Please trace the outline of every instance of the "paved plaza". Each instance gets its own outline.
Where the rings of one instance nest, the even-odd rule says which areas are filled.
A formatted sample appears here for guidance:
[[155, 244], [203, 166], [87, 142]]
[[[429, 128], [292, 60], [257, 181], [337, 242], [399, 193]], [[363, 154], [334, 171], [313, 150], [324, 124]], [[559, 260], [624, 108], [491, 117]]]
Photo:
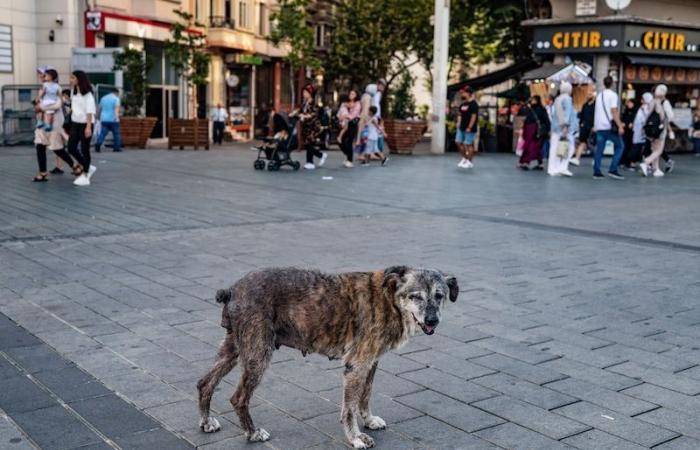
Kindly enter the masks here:
[[206, 152], [153, 150], [95, 154], [98, 170], [89, 189], [73, 187], [70, 176], [53, 176], [49, 183], [30, 183], [37, 166], [30, 147], [0, 148], [0, 449], [338, 449], [347, 448], [339, 421], [342, 379], [342, 363], [281, 348], [253, 400], [252, 418], [273, 435], [266, 444], [247, 444], [229, 402], [239, 376], [236, 368], [218, 388], [212, 406], [223, 425], [220, 433], [204, 434], [198, 428], [196, 380], [209, 368], [224, 333], [213, 294], [254, 268], [292, 265], [332, 271], [371, 270], [397, 264], [434, 267], [457, 274], [461, 291], [458, 301], [448, 306], [435, 336], [420, 335], [382, 359], [374, 386], [373, 411], [389, 423], [386, 431], [370, 432], [380, 449], [700, 449], [700, 158], [678, 156], [674, 173], [660, 180], [630, 175], [625, 181], [591, 179], [590, 159], [569, 179], [516, 170], [513, 155], [483, 155], [472, 172], [458, 170], [455, 156], [393, 157], [389, 165], [340, 169], [341, 155], [335, 151], [323, 169], [309, 172], [256, 172], [252, 167], [254, 153], [243, 146]]

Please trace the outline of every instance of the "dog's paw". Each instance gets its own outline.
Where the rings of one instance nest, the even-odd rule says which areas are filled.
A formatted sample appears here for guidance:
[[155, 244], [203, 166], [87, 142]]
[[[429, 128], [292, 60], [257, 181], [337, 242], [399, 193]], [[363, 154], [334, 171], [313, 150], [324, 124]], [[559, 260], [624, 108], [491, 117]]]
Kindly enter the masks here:
[[354, 448], [359, 449], [373, 448], [375, 444], [373, 438], [366, 434], [360, 432], [355, 438], [351, 440], [351, 444]]
[[247, 439], [251, 442], [263, 442], [269, 440], [270, 436], [270, 433], [265, 430], [261, 428], [259, 428], [254, 431]]
[[364, 421], [365, 427], [371, 430], [382, 430], [386, 428], [386, 423], [381, 417], [377, 416], [368, 416]]
[[200, 420], [200, 428], [203, 432], [208, 433], [218, 432], [221, 428], [220, 424], [217, 419], [209, 417], [210, 418]]

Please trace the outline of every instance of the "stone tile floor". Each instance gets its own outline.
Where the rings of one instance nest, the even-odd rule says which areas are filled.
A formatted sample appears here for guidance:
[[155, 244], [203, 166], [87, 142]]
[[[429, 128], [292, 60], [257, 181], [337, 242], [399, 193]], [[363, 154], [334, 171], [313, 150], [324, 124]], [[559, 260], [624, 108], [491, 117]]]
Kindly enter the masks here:
[[[98, 171], [90, 188], [74, 188], [65, 174], [41, 185], [28, 182], [35, 169], [32, 148], [0, 148], [0, 312], [35, 337], [10, 345], [9, 334], [0, 335], [0, 371], [22, 370], [15, 383], [34, 379], [33, 370], [46, 364], [57, 373], [29, 398], [15, 394], [0, 414], [0, 449], [28, 449], [57, 436], [65, 420], [85, 419], [88, 431], [59, 442], [55, 448], [160, 448], [191, 445], [202, 449], [263, 448], [290, 449], [346, 449], [338, 419], [342, 374], [339, 363], [281, 348], [254, 400], [253, 419], [273, 434], [267, 444], [246, 445], [228, 401], [239, 376], [235, 370], [215, 394], [214, 407], [224, 426], [218, 434], [203, 434], [197, 429], [196, 382], [211, 362], [223, 333], [212, 294], [252, 269], [272, 265], [300, 265], [331, 271], [375, 269], [398, 263], [437, 267], [457, 274], [462, 292], [434, 336], [419, 336], [380, 362], [372, 408], [390, 424], [385, 432], [372, 432], [380, 449], [399, 449], [700, 448], [700, 207], [700, 159], [677, 156], [676, 172], [663, 179], [592, 180], [590, 167], [577, 168], [574, 179], [550, 178], [540, 173], [516, 171], [514, 157], [483, 154], [473, 172], [458, 171], [454, 157], [394, 157], [388, 167], [340, 169], [340, 155], [334, 152], [325, 168], [312, 172], [254, 172], [253, 154], [243, 146], [207, 152], [130, 151], [95, 155]], [[93, 380], [86, 390], [63, 381], [69, 368]]]

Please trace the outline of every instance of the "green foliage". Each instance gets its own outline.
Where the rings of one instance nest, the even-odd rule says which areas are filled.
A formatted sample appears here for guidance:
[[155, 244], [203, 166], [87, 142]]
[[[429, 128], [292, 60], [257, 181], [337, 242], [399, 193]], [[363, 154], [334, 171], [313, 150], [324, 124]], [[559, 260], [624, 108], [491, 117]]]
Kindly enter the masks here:
[[189, 85], [196, 86], [206, 84], [209, 73], [210, 54], [206, 52], [206, 35], [193, 33], [188, 31], [196, 27], [203, 29], [204, 25], [196, 21], [193, 15], [181, 10], [173, 10], [180, 20], [171, 27], [171, 37], [166, 43], [165, 50], [172, 66], [178, 74], [186, 80]]
[[122, 103], [125, 116], [137, 116], [142, 115], [149, 88], [147, 74], [151, 66], [151, 59], [141, 50], [128, 48], [114, 53], [114, 65], [113, 70], [124, 70], [124, 79], [128, 88], [126, 92]]
[[272, 14], [271, 19], [274, 25], [268, 39], [274, 46], [279, 47], [286, 44], [290, 50], [284, 59], [293, 67], [309, 67], [316, 68], [320, 67], [320, 62], [315, 53], [315, 32], [307, 22], [306, 10], [309, 0], [279, 0], [279, 11]]
[[413, 96], [412, 91], [414, 80], [409, 71], [405, 71], [399, 80], [399, 84], [390, 97], [390, 116], [399, 120], [406, 120], [414, 117], [416, 108], [415, 104], [415, 100]]

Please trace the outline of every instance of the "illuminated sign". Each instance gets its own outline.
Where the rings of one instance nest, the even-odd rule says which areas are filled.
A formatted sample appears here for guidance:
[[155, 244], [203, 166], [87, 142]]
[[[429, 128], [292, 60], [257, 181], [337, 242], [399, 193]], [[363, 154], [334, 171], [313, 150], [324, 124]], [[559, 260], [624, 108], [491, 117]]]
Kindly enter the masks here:
[[685, 36], [681, 33], [674, 33], [654, 31], [647, 31], [642, 36], [642, 42], [644, 47], [648, 50], [660, 50], [683, 51], [685, 50]]

